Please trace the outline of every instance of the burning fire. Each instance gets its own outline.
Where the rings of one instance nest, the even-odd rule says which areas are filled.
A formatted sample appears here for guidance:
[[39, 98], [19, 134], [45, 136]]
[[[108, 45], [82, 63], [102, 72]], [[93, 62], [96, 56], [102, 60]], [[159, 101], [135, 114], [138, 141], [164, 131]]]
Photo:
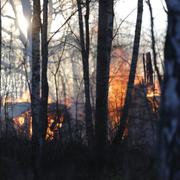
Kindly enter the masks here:
[[24, 121], [24, 117], [19, 117], [18, 120], [19, 125], [22, 126], [23, 125], [25, 120]]
[[22, 135], [24, 135], [29, 138], [31, 138], [32, 134], [32, 120], [30, 111], [27, 111], [23, 113], [17, 117], [13, 118], [14, 123], [18, 133]]
[[[116, 127], [119, 122], [120, 117], [122, 108], [123, 107], [125, 98], [128, 81], [130, 68], [130, 64], [129, 64], [127, 59], [128, 59], [127, 55], [124, 50], [123, 50], [120, 48], [117, 49], [116, 49], [112, 56], [113, 58], [110, 68], [110, 72], [109, 91], [109, 95], [108, 99], [109, 103], [109, 116], [111, 120], [110, 122], [112, 127], [112, 128]], [[142, 76], [139, 74], [137, 74], [135, 80], [135, 84], [139, 84], [142, 80]]]
[[59, 131], [62, 126], [64, 119], [64, 118], [62, 115], [60, 118], [57, 123], [56, 123], [54, 128], [53, 129], [51, 128], [54, 122], [55, 122], [54, 118], [56, 117], [52, 116], [49, 116], [48, 119], [48, 124], [46, 136], [46, 140], [53, 140], [55, 138], [55, 134]]
[[[24, 113], [17, 117], [16, 117], [13, 119], [18, 131], [21, 135], [23, 131], [24, 132], [27, 134], [24, 134], [30, 138], [32, 137], [32, 120], [31, 113], [32, 112], [28, 111]], [[64, 120], [64, 116], [62, 114], [59, 119], [55, 125], [53, 129], [51, 128], [53, 123], [56, 121], [54, 119], [57, 117], [53, 114], [54, 115], [50, 115], [52, 114], [48, 115], [48, 125], [47, 129], [46, 140], [53, 140], [55, 138], [56, 134], [62, 126]]]
[[161, 92], [160, 89], [159, 85], [157, 81], [156, 80], [153, 86], [154, 87], [151, 87], [147, 88], [147, 97], [160, 97]]
[[[112, 61], [110, 69], [109, 93], [108, 102], [109, 100], [109, 115], [111, 128], [113, 129], [119, 124], [119, 120], [121, 115], [122, 107], [123, 107], [126, 94], [126, 92], [128, 81], [130, 68], [130, 64], [128, 62], [128, 56], [126, 52], [123, 49], [118, 47], [112, 52]], [[147, 85], [147, 97], [160, 96], [160, 90], [159, 85], [156, 81], [153, 86], [154, 87], [148, 87]], [[137, 85], [143, 82], [144, 74], [142, 73], [142, 69], [139, 63], [138, 65], [135, 80], [135, 85]]]

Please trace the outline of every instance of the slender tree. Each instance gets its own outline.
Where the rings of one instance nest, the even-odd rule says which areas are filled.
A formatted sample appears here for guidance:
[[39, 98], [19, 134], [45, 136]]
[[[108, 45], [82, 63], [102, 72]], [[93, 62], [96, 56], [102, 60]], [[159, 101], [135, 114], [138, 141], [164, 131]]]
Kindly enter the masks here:
[[45, 139], [47, 127], [47, 123], [48, 119], [47, 117], [48, 111], [48, 93], [49, 89], [48, 84], [47, 72], [48, 60], [48, 42], [47, 38], [48, 34], [48, 0], [44, 0], [43, 3], [43, 16], [42, 33], [41, 38], [42, 56], [42, 62], [41, 79], [41, 115], [41, 120], [42, 126], [41, 124], [42, 129], [42, 133], [43, 139]]
[[[90, 44], [89, 31], [89, 0], [86, 0], [85, 5], [86, 11], [85, 20], [85, 24], [83, 20], [82, 9], [82, 5], [83, 1], [81, 0], [77, 0], [78, 12], [79, 23], [80, 41], [81, 50], [83, 69], [84, 88], [85, 90], [85, 113], [86, 129], [86, 133], [89, 147], [92, 148], [92, 147], [94, 143], [93, 127], [92, 118], [92, 109], [90, 99], [90, 89], [89, 70], [89, 48]], [[84, 27], [85, 29], [85, 34], [84, 31]]]
[[[0, 1], [0, 128], [1, 126], [1, 102], [2, 104], [1, 100], [2, 102], [1, 97], [1, 88], [2, 90], [1, 83], [1, 62], [2, 52], [1, 54], [2, 47], [1, 49], [2, 43], [2, 27], [1, 14], [1, 0]], [[1, 132], [1, 127], [0, 130]]]
[[150, 0], [147, 0], [146, 2], [148, 5], [150, 13], [151, 30], [151, 39], [152, 43], [151, 44], [153, 55], [153, 60], [156, 73], [158, 78], [159, 83], [160, 87], [162, 83], [162, 78], [160, 72], [157, 62], [157, 57], [156, 48], [156, 44], [154, 30], [154, 23], [153, 12]]
[[42, 130], [40, 120], [40, 110], [41, 106], [40, 97], [40, 30], [41, 26], [40, 13], [40, 0], [34, 0], [33, 3], [33, 11], [32, 30], [32, 76], [31, 101], [32, 121], [32, 145], [34, 157], [33, 156], [34, 165], [33, 163], [34, 171], [34, 180], [36, 180], [40, 179], [40, 162], [41, 156], [42, 138]]
[[40, 13], [40, 0], [34, 0], [33, 3], [33, 13], [32, 32], [32, 91], [31, 96], [32, 104], [31, 102], [32, 108], [32, 129], [33, 133], [32, 136], [33, 140], [38, 141], [40, 137], [40, 95], [40, 30], [41, 26]]
[[161, 121], [160, 130], [161, 134], [160, 145], [160, 173], [159, 180], [176, 180], [180, 179], [180, 168], [179, 164], [180, 160], [180, 140], [179, 142], [180, 136], [180, 115], [179, 111], [180, 107], [180, 0], [166, 0], [168, 11], [168, 26], [166, 39], [165, 50], [165, 72], [163, 90], [162, 94], [161, 111]]
[[114, 1], [112, 0], [99, 0], [99, 14], [98, 33], [98, 37], [97, 58], [97, 64], [96, 85], [96, 103], [95, 124], [95, 129], [96, 145], [97, 149], [99, 152], [101, 154], [105, 148], [107, 143], [107, 133], [108, 111], [108, 89], [110, 61], [111, 55], [111, 50], [113, 34], [113, 22], [114, 16], [113, 7]]
[[132, 93], [134, 86], [134, 82], [136, 73], [136, 69], [138, 60], [139, 49], [141, 30], [142, 21], [143, 9], [143, 0], [138, 0], [138, 4], [137, 15], [135, 33], [134, 42], [132, 55], [132, 59], [131, 64], [129, 77], [126, 94], [125, 101], [122, 114], [120, 118], [120, 124], [118, 127], [117, 133], [113, 141], [113, 143], [117, 145], [121, 143], [123, 135], [126, 125], [128, 116], [129, 108], [131, 101], [132, 97]]

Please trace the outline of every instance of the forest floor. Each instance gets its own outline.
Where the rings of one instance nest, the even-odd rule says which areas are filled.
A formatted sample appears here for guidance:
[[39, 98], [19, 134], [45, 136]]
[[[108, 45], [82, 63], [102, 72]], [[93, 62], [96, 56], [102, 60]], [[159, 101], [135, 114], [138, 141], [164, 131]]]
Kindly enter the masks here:
[[[110, 148], [106, 154], [105, 162], [100, 162], [100, 166], [98, 165], [97, 158], [88, 151], [87, 147], [81, 144], [76, 143], [72, 143], [64, 145], [60, 143], [54, 142], [50, 142], [45, 145], [43, 154], [42, 171], [42, 178], [37, 180], [47, 180], [155, 180], [154, 172], [154, 168], [153, 161], [148, 158], [147, 156], [142, 154], [142, 152], [134, 151], [128, 152], [124, 147], [119, 151], [115, 153]], [[34, 180], [33, 177], [34, 176], [32, 148], [30, 141], [21, 140], [16, 138], [14, 139], [0, 139], [0, 180]]]

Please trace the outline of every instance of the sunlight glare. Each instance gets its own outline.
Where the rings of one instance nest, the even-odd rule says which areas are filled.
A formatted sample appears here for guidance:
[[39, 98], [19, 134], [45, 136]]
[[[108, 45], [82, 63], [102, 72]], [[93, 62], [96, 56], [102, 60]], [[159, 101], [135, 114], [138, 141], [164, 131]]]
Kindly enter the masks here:
[[19, 27], [23, 34], [27, 37], [27, 34], [29, 25], [25, 17], [23, 16], [25, 15], [18, 15], [18, 23]]

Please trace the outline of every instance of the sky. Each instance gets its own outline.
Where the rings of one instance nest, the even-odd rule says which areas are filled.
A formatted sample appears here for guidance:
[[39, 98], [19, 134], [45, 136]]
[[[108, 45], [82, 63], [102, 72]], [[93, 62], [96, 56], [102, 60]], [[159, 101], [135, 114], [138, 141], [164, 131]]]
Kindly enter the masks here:
[[[154, 22], [155, 26], [155, 30], [159, 32], [159, 31], [162, 32], [166, 30], [167, 23], [166, 19], [166, 14], [163, 8], [163, 3], [165, 6], [164, 0], [151, 0], [151, 2], [153, 10]], [[122, 18], [127, 16], [133, 9], [137, 8], [137, 0], [119, 0], [116, 5], [115, 8], [115, 13], [119, 15], [118, 16]], [[144, 28], [149, 28], [150, 26], [150, 21], [149, 10], [147, 5], [144, 0], [144, 5], [143, 20], [143, 24]], [[127, 19], [128, 21], [133, 22], [135, 23], [136, 19], [136, 15], [137, 11], [135, 10]]]
[[[131, 12], [132, 12], [130, 16], [126, 19], [127, 21], [135, 23], [136, 21], [136, 17], [137, 9], [136, 11], [137, 5], [137, 1], [139, 0], [118, 0], [116, 5], [115, 6], [115, 12], [117, 20], [117, 22], [119, 22], [120, 24], [121, 20], [119, 18], [123, 19], [124, 18]], [[151, 2], [153, 10], [154, 21], [155, 27], [155, 33], [158, 34], [164, 33], [166, 29], [167, 24], [166, 21], [166, 14], [164, 10], [163, 11], [163, 7], [162, 3], [165, 4], [164, 1], [165, 0], [151, 0]], [[143, 25], [142, 25], [144, 29], [150, 29], [150, 21], [149, 10], [147, 5], [144, 0], [144, 6], [143, 21]], [[18, 22], [19, 26], [24, 33], [25, 34], [26, 34], [28, 26], [28, 24], [26, 20], [22, 14], [22, 10], [18, 9]], [[55, 21], [53, 22], [51, 30], [54, 31], [58, 28], [56, 27], [59, 26], [59, 22], [63, 22], [64, 21], [59, 21], [59, 17], [56, 17], [57, 21]], [[12, 13], [12, 9], [10, 5], [8, 4], [7, 3], [6, 8], [9, 11], [6, 14], [13, 16]], [[4, 22], [3, 20], [4, 25], [10, 25], [10, 22], [7, 17]], [[134, 10], [133, 12], [131, 11]]]

